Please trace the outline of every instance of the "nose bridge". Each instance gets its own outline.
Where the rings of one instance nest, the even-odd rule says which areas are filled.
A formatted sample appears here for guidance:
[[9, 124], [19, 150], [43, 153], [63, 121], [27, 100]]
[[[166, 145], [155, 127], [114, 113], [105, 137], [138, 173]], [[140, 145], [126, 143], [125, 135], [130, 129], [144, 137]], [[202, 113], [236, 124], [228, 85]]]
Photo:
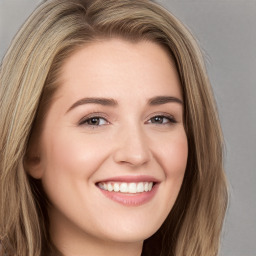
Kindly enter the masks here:
[[116, 150], [114, 154], [114, 160], [117, 162], [122, 163], [126, 163], [135, 166], [142, 165], [146, 163], [150, 160], [150, 150], [148, 146], [149, 146], [147, 142], [147, 137], [144, 130], [142, 126], [132, 123], [130, 124], [125, 125], [125, 127], [120, 127], [117, 146]]

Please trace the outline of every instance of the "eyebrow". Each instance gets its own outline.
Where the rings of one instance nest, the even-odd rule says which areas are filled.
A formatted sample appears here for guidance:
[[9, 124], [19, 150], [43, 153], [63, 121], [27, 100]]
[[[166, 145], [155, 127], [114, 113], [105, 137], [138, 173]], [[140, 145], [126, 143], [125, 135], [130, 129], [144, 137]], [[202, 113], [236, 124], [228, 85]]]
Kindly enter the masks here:
[[[68, 109], [66, 113], [79, 106], [87, 104], [96, 104], [106, 106], [110, 106], [114, 107], [118, 105], [117, 101], [113, 99], [109, 98], [97, 98], [91, 97], [93, 98], [83, 98], [77, 101]], [[148, 105], [154, 106], [156, 105], [160, 105], [168, 103], [172, 103], [172, 102], [181, 104], [182, 106], [183, 104], [183, 103], [181, 99], [171, 96], [157, 96], [148, 100]]]
[[67, 111], [68, 112], [75, 108], [75, 107], [86, 104], [97, 104], [105, 106], [117, 106], [118, 104], [116, 100], [109, 98], [82, 98], [73, 104]]
[[183, 105], [183, 101], [180, 99], [176, 97], [170, 96], [157, 96], [155, 97], [154, 97], [148, 100], [148, 104], [152, 106], [156, 105], [160, 105], [168, 103], [178, 103], [182, 105]]

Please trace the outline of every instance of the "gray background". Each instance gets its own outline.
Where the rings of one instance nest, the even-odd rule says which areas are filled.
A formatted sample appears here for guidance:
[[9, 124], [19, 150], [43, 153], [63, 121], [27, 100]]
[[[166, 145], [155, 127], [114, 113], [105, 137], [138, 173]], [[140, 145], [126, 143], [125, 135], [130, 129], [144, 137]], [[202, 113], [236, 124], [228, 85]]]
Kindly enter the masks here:
[[[198, 40], [204, 54], [209, 76], [212, 83], [218, 106], [226, 143], [225, 163], [226, 171], [229, 180], [230, 198], [229, 207], [223, 231], [220, 256], [256, 256], [256, 174], [255, 170], [256, 162], [256, 73], [256, 0], [158, 0], [161, 4], [169, 9], [174, 15], [182, 20], [187, 25]], [[0, 58], [1, 60], [14, 34], [28, 15], [38, 4], [40, 0], [0, 0]]]

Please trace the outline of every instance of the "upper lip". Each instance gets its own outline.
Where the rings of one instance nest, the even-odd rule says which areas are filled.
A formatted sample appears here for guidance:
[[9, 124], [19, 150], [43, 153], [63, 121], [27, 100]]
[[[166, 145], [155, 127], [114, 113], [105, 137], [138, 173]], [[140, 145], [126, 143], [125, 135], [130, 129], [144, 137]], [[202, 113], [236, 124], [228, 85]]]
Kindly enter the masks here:
[[106, 179], [98, 181], [97, 183], [102, 182], [112, 182], [110, 181], [117, 182], [125, 182], [129, 183], [134, 182], [152, 182], [156, 183], [161, 182], [156, 178], [151, 176], [145, 175], [136, 175], [138, 176], [132, 175], [134, 176], [128, 175], [130, 176], [120, 176], [110, 177]]

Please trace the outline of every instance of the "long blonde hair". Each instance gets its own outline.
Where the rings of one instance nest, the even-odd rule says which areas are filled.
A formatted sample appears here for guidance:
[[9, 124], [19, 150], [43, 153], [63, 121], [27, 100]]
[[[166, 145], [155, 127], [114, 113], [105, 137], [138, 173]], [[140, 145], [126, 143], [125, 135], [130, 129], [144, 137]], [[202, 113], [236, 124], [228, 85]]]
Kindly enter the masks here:
[[31, 134], [41, 123], [57, 87], [59, 72], [64, 60], [80, 47], [101, 38], [119, 37], [130, 41], [149, 40], [162, 45], [167, 48], [176, 65], [180, 78], [184, 100], [184, 122], [189, 148], [188, 163], [183, 183], [179, 195], [173, 208], [163, 225], [155, 234], [144, 242], [142, 255], [183, 256], [213, 256], [218, 254], [220, 235], [227, 204], [227, 189], [223, 166], [223, 139], [215, 103], [201, 53], [193, 37], [180, 21], [156, 3], [146, 0], [97, 0], [93, 1], [81, 0], [51, 0], [41, 4], [28, 19], [14, 39], [2, 62], [0, 73], [0, 212], [0, 239], [4, 252], [8, 255], [30, 256], [59, 255], [48, 234], [47, 202], [39, 181], [28, 176], [23, 165]]

